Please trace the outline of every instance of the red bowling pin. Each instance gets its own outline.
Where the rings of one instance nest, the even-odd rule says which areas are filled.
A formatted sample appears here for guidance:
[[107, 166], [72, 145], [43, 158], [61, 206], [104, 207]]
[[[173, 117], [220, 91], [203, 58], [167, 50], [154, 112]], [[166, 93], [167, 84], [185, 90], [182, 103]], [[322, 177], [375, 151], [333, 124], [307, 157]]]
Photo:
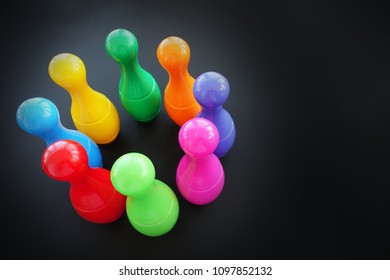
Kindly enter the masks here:
[[125, 211], [125, 207], [126, 197], [118, 192], [113, 186], [110, 179], [110, 171], [103, 168], [91, 168], [88, 164], [88, 157], [86, 151], [81, 144], [72, 140], [60, 140], [53, 143], [46, 148], [43, 154], [41, 163], [44, 171], [49, 177], [59, 181], [65, 181], [70, 183], [70, 200], [76, 212], [83, 218], [91, 222], [100, 224], [113, 222], [119, 218]]

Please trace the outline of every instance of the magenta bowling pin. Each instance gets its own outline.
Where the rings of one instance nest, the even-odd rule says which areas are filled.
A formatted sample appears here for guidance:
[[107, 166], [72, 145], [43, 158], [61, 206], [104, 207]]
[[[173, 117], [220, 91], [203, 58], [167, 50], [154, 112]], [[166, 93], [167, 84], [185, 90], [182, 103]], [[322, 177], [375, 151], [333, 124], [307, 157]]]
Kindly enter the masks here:
[[212, 202], [219, 196], [223, 189], [225, 177], [223, 167], [218, 157], [213, 153], [218, 146], [219, 138], [218, 130], [212, 122], [204, 118], [197, 117], [189, 120], [182, 125], [178, 137], [180, 146], [185, 153], [179, 163], [176, 174], [176, 181], [180, 194], [188, 201], [197, 205], [204, 205]]

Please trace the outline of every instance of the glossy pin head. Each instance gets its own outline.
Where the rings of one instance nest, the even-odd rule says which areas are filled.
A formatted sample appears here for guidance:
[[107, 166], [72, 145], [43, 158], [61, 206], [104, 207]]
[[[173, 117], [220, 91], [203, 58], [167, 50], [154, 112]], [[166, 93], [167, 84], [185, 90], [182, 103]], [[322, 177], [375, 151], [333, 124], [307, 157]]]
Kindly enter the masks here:
[[72, 54], [68, 53], [62, 53], [53, 57], [49, 64], [48, 71], [50, 76], [53, 81], [63, 88], [70, 89], [86, 83], [86, 69], [84, 64], [82, 60], [78, 57]]
[[180, 71], [183, 69], [187, 69], [189, 63], [190, 57], [190, 48], [187, 42], [181, 38], [176, 36], [170, 36], [163, 40], [159, 45], [157, 49], [157, 57], [162, 67], [169, 72]]
[[212, 107], [219, 106], [223, 105], [226, 101], [229, 95], [230, 87], [228, 82], [226, 78], [222, 75], [216, 72], [207, 72], [200, 75], [195, 81], [193, 90], [195, 98], [202, 106], [207, 107]]
[[195, 157], [200, 157], [208, 155], [214, 152], [218, 144], [219, 138], [219, 134], [217, 129], [215, 125], [210, 121], [204, 118], [193, 118], [185, 123], [180, 129], [178, 139], [179, 139], [179, 143], [184, 152], [189, 155]]
[[88, 171], [88, 159], [86, 151], [82, 147], [81, 145], [74, 141], [66, 140], [60, 140], [48, 146], [44, 153], [42, 157], [42, 165], [43, 169], [48, 176], [56, 180], [61, 181], [71, 182], [83, 179]]
[[58, 108], [49, 100], [45, 98], [38, 97], [34, 97], [26, 100], [21, 103], [18, 108], [16, 114], [16, 119], [17, 123], [21, 129], [34, 136], [42, 137], [46, 134], [60, 126], [60, 120]]
[[137, 197], [146, 193], [150, 190], [155, 179], [155, 170], [153, 165], [149, 158], [141, 154], [137, 153], [132, 153], [121, 156], [114, 164], [112, 168], [112, 175], [111, 175], [114, 185], [119, 192], [127, 196]]
[[116, 29], [109, 33], [106, 39], [105, 43], [105, 47], [108, 54], [116, 61], [121, 63], [129, 61], [132, 61], [138, 57], [138, 43], [137, 39], [134, 34], [129, 31], [125, 29]]

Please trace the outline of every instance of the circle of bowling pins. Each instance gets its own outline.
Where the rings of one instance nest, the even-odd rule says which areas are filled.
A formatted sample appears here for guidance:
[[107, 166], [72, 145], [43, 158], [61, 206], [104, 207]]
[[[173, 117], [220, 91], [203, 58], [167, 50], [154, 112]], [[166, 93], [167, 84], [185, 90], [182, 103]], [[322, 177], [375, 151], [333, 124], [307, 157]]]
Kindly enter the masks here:
[[190, 48], [186, 41], [179, 37], [175, 36], [170, 36], [161, 41], [157, 49], [157, 57], [161, 65], [168, 73], [169, 79], [164, 92], [164, 105], [168, 115], [177, 125], [181, 126], [188, 120], [195, 117], [200, 112], [201, 107], [193, 96], [193, 87], [195, 79], [188, 73], [188, 66], [190, 58]]
[[103, 94], [92, 89], [87, 82], [85, 65], [81, 59], [75, 55], [68, 53], [62, 53], [53, 57], [49, 64], [48, 71], [51, 78], [56, 84], [68, 91], [71, 97], [71, 113], [72, 119], [76, 128], [90, 137], [98, 144], [109, 144], [115, 140], [120, 130], [120, 122], [117, 110], [112, 102]]
[[177, 168], [176, 177], [177, 186], [179, 191], [186, 200], [194, 204], [203, 205], [210, 203], [216, 199], [222, 191], [225, 179], [223, 167], [219, 159], [214, 153], [219, 141], [219, 137], [218, 130], [212, 122], [204, 118], [197, 118], [189, 119], [180, 129], [178, 137], [180, 146], [185, 153], [181, 159]]
[[222, 75], [216, 72], [211, 71], [202, 74], [195, 80], [193, 90], [195, 98], [203, 108], [197, 117], [203, 117], [213, 122], [217, 128], [219, 133], [219, 143], [214, 153], [220, 158], [227, 154], [234, 144], [236, 133], [235, 124], [229, 112], [224, 109], [223, 105], [226, 101], [229, 95], [230, 88], [227, 79]]
[[72, 205], [77, 213], [83, 218], [94, 223], [110, 223], [115, 221], [124, 213], [126, 197], [116, 191], [111, 182], [110, 177], [110, 171], [103, 168], [90, 168], [88, 165], [88, 157], [86, 151], [79, 143], [72, 140], [60, 140], [53, 143], [46, 148], [43, 154], [41, 163], [44, 171], [49, 177], [59, 181], [65, 181], [70, 183], [70, 190], [69, 194]]
[[120, 65], [121, 73], [119, 84], [119, 94], [120, 100], [126, 111], [135, 119], [142, 122], [147, 122], [152, 120], [159, 114], [161, 105], [161, 95], [159, 87], [153, 76], [151, 74], [141, 67], [138, 61], [138, 41], [134, 34], [125, 29], [117, 29], [110, 32], [106, 38], [105, 45], [108, 55]]
[[47, 98], [39, 97], [33, 97], [22, 102], [19, 106], [16, 113], [16, 119], [17, 123], [21, 129], [30, 134], [38, 137], [44, 140], [47, 146], [58, 140], [65, 140], [63, 139], [78, 141], [84, 148], [88, 155], [88, 163], [90, 167], [102, 167], [103, 165], [101, 152], [98, 146], [90, 137], [79, 131], [66, 128], [61, 123], [58, 109], [54, 103]]
[[[26, 100], [19, 106], [16, 116], [18, 125], [26, 132], [41, 138], [46, 142], [46, 148], [42, 156], [41, 163], [44, 172], [53, 179], [70, 183], [69, 196], [73, 207], [80, 217], [94, 223], [110, 223], [115, 221], [126, 211], [129, 222], [139, 232], [147, 236], [161, 236], [170, 231], [176, 224], [179, 214], [179, 205], [176, 195], [168, 185], [155, 178], [155, 169], [150, 159], [143, 154], [135, 152], [124, 154], [115, 161], [110, 171], [103, 168], [102, 157], [97, 144], [108, 144], [114, 141], [119, 133], [120, 127], [119, 115], [113, 103], [103, 94], [92, 89], [87, 82], [86, 68], [82, 60], [74, 54], [62, 53], [52, 58], [48, 67], [49, 75], [54, 82], [68, 92], [71, 98], [71, 116], [77, 130], [65, 128], [61, 123], [58, 109], [53, 102], [45, 98], [37, 97]], [[181, 195], [189, 202], [198, 205], [206, 205], [217, 199], [223, 190], [225, 179], [224, 169], [219, 158], [227, 154], [234, 144], [236, 133], [235, 124], [230, 114], [222, 107], [229, 95], [229, 83], [223, 75], [212, 71], [203, 73], [196, 80], [189, 74], [190, 48], [186, 41], [176, 36], [170, 36], [161, 41], [156, 52], [159, 63], [167, 71], [169, 79], [164, 92], [164, 105], [167, 113], [173, 122], [181, 127], [178, 136], [179, 144], [184, 153], [176, 169], [176, 184]], [[120, 100], [126, 111], [136, 120], [146, 122], [153, 120], [160, 112], [161, 98], [160, 88], [152, 75], [140, 66], [138, 59], [138, 42], [134, 34], [125, 29], [116, 29], [109, 33], [105, 41], [105, 47], [109, 56], [119, 64], [121, 72], [118, 88]]]
[[139, 232], [148, 236], [160, 236], [170, 231], [176, 223], [179, 213], [179, 206], [177, 198], [175, 194], [169, 186], [155, 178], [155, 170], [153, 164], [149, 158], [142, 154], [133, 152], [125, 154], [118, 158], [114, 163], [111, 170], [111, 180], [117, 191], [127, 196], [126, 207], [127, 216], [132, 226]]

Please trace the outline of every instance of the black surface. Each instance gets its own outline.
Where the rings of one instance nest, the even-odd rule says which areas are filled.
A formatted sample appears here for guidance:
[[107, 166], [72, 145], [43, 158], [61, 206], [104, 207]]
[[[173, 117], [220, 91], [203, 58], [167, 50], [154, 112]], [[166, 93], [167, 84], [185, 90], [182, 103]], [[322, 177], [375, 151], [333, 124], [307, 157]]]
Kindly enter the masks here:
[[[1, 223], [1, 259], [390, 259], [390, 178], [389, 174], [390, 114], [390, 12], [385, 6], [374, 2], [280, 1], [178, 1], [174, 3], [159, 1], [18, 1], [3, 11], [1, 81], [2, 152]], [[16, 125], [15, 114], [19, 104], [30, 97], [41, 96], [51, 99], [59, 108], [63, 125], [74, 129], [70, 116], [70, 95], [50, 79], [47, 69], [51, 57], [63, 52], [75, 53], [85, 62], [89, 85], [108, 96], [118, 108], [121, 120], [121, 131], [114, 143], [101, 147], [105, 168], [110, 169], [114, 161], [125, 152], [138, 151], [150, 157], [156, 167], [156, 177], [171, 186], [179, 198], [180, 214], [177, 224], [168, 234], [157, 238], [144, 237], [132, 228], [125, 215], [113, 224], [98, 225], [82, 220], [72, 209], [68, 196], [68, 184], [50, 179], [41, 169], [40, 158], [45, 146], [42, 140], [24, 132]], [[224, 105], [236, 122], [237, 136], [233, 149], [221, 160], [226, 174], [226, 182], [222, 195], [210, 205], [200, 207], [189, 204], [179, 196], [175, 183], [176, 168], [182, 154], [177, 141], [178, 127], [168, 118], [163, 107], [159, 116], [152, 123], [142, 124], [132, 119], [121, 106], [117, 90], [120, 73], [119, 67], [107, 54], [104, 47], [105, 36], [115, 28], [125, 28], [133, 32], [139, 40], [139, 63], [154, 76], [163, 92], [169, 75], [158, 63], [156, 52], [159, 42], [170, 35], [182, 37], [191, 47], [190, 73], [195, 77], [206, 71], [218, 71], [228, 79], [231, 89], [229, 99]]]

